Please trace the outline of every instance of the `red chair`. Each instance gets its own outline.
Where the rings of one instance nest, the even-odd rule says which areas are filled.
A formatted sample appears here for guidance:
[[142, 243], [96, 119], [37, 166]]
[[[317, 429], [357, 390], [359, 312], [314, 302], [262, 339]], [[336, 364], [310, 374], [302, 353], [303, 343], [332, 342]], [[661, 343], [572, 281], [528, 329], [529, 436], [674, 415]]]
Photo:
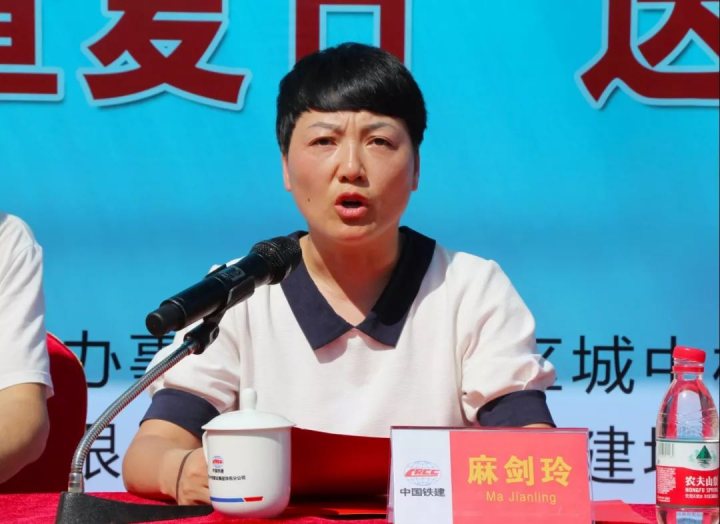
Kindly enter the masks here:
[[55, 394], [47, 402], [50, 430], [45, 450], [38, 460], [28, 465], [5, 483], [0, 484], [0, 493], [51, 492], [59, 492], [67, 489], [69, 472], [73, 454], [85, 431], [87, 412], [87, 384], [82, 364], [75, 354], [60, 340], [52, 334], [47, 334], [47, 341], [50, 369]]

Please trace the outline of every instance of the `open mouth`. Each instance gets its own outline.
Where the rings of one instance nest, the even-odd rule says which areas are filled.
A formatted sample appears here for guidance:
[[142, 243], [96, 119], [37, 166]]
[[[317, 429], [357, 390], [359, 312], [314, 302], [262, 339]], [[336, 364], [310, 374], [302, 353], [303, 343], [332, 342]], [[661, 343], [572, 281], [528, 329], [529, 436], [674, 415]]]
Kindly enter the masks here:
[[356, 209], [362, 207], [366, 207], [368, 203], [367, 199], [363, 196], [359, 194], [353, 194], [347, 193], [339, 196], [336, 201], [335, 204], [347, 209]]
[[345, 220], [357, 220], [366, 216], [369, 211], [367, 198], [362, 195], [355, 193], [345, 193], [338, 197], [335, 202], [335, 208], [340, 217]]

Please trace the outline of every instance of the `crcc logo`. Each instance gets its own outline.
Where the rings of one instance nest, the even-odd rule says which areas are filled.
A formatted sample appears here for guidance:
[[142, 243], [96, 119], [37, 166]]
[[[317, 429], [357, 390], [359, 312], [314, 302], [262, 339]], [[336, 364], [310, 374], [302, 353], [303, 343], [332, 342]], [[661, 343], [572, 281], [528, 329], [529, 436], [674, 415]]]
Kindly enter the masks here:
[[437, 465], [426, 461], [416, 461], [406, 466], [404, 476], [407, 480], [416, 485], [421, 486], [427, 486], [436, 482], [440, 477], [440, 470]]

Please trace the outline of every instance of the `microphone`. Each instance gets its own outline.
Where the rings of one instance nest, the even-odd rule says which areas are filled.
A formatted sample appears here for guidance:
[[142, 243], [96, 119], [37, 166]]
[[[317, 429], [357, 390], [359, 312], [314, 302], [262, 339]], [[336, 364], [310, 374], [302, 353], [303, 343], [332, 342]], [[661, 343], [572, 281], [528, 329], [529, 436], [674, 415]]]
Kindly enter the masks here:
[[146, 327], [153, 336], [160, 337], [170, 331], [181, 329], [221, 309], [225, 310], [252, 295], [256, 286], [266, 284], [275, 284], [281, 282], [301, 261], [301, 252], [298, 240], [285, 236], [259, 242], [252, 247], [248, 255], [230, 266], [223, 265], [210, 273], [200, 282], [161, 302], [160, 307], [146, 316]]
[[124, 408], [162, 374], [190, 354], [201, 354], [217, 337], [219, 321], [226, 309], [251, 295], [256, 285], [280, 283], [299, 263], [302, 257], [299, 242], [291, 237], [277, 237], [256, 244], [245, 258], [230, 266], [223, 265], [197, 284], [162, 302], [159, 308], [147, 316], [146, 323], [149, 331], [158, 338], [171, 330], [180, 329], [200, 319], [205, 319], [187, 333], [182, 344], [151, 368], [107, 408], [88, 429], [75, 450], [70, 467], [68, 490], [61, 493], [56, 518], [56, 524], [103, 524], [107, 522], [146, 522], [209, 515], [213, 510], [211, 505], [183, 506], [131, 503], [99, 498], [84, 493], [83, 466], [93, 444], [100, 434]]

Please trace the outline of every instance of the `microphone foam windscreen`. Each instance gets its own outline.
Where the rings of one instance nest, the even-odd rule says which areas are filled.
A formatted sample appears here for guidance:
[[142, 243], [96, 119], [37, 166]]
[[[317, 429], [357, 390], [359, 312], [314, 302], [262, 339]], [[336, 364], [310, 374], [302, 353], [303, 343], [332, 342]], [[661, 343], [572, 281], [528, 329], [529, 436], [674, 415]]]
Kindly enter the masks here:
[[302, 255], [298, 239], [286, 236], [281, 236], [257, 243], [252, 247], [251, 252], [260, 256], [269, 265], [271, 279], [269, 283], [274, 284], [281, 282], [299, 263]]

